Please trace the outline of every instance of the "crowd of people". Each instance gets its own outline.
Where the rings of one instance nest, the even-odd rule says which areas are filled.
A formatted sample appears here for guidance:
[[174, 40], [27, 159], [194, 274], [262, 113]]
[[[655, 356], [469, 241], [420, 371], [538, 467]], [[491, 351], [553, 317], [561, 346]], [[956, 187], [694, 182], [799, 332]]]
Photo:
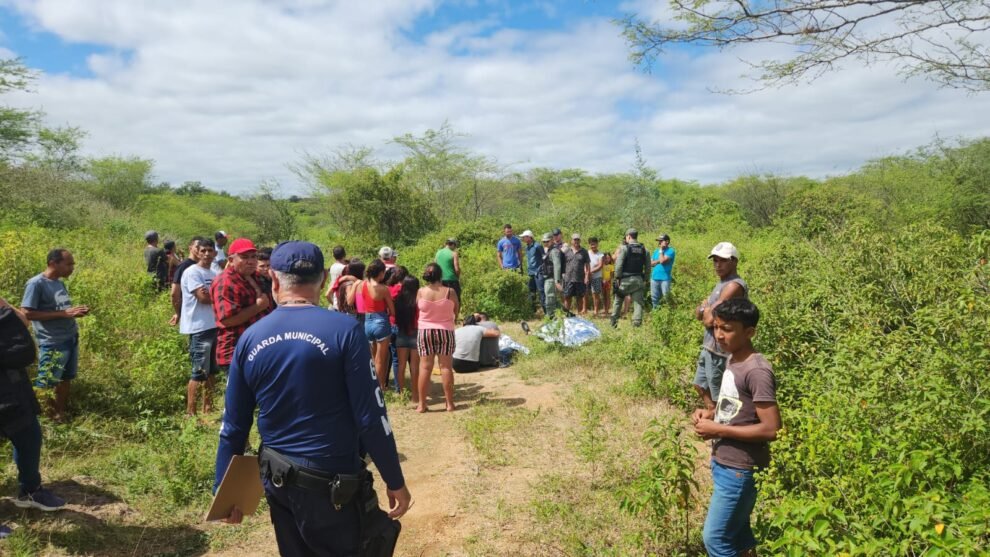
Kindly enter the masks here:
[[[156, 290], [169, 289], [174, 314], [169, 321], [189, 340], [190, 375], [187, 385], [186, 414], [212, 411], [216, 377], [222, 372], [229, 378], [217, 462], [217, 485], [233, 455], [243, 453], [256, 407], [263, 444], [262, 469], [279, 547], [287, 555], [367, 543], [347, 534], [364, 518], [357, 506], [351, 514], [313, 519], [302, 514], [322, 507], [325, 495], [314, 495], [309, 487], [325, 478], [339, 483], [346, 473], [370, 487], [358, 457], [366, 451], [378, 465], [390, 499], [389, 518], [399, 518], [410, 505], [383, 399], [391, 373], [395, 390], [404, 391], [407, 367], [411, 399], [418, 412], [427, 412], [433, 371], [439, 368], [445, 409], [454, 412], [454, 373], [511, 363], [511, 350], [498, 350], [499, 326], [482, 313], [469, 312], [459, 328], [462, 271], [457, 238], [449, 238], [418, 277], [398, 263], [399, 252], [385, 245], [369, 263], [348, 256], [343, 245], [332, 248], [333, 263], [327, 269], [321, 249], [307, 242], [286, 242], [274, 248], [258, 247], [248, 238], [229, 239], [225, 232], [191, 238], [185, 258], [172, 242], [161, 243], [157, 231], [146, 233], [145, 268]], [[713, 441], [711, 462], [714, 491], [703, 531], [710, 555], [742, 555], [756, 547], [748, 521], [757, 495], [752, 473], [769, 465], [768, 445], [780, 427], [772, 368], [752, 346], [760, 311], [748, 299], [749, 286], [736, 272], [740, 254], [733, 244], [722, 241], [709, 254], [718, 282], [694, 313], [705, 329], [693, 383], [703, 406], [691, 415], [697, 435]], [[45, 270], [28, 281], [19, 310], [0, 298], [0, 353], [6, 374], [0, 374], [4, 396], [19, 411], [0, 418], [0, 433], [12, 440], [20, 490], [14, 504], [50, 511], [60, 509], [66, 502], [41, 486], [39, 404], [26, 372], [37, 351], [38, 371], [33, 387], [52, 390], [48, 410], [53, 420], [66, 420], [71, 382], [78, 372], [79, 336], [76, 321], [90, 314], [87, 305], [73, 305], [64, 280], [74, 272], [75, 260], [67, 248], [51, 249]], [[614, 252], [602, 252], [597, 237], [589, 237], [587, 250], [577, 232], [565, 243], [560, 228], [542, 234], [539, 244], [529, 229], [517, 237], [508, 223], [495, 247], [499, 269], [528, 274], [531, 299], [547, 317], [557, 313], [607, 315], [615, 327], [627, 303], [632, 305], [632, 325], [641, 326], [647, 294], [656, 308], [670, 296], [676, 253], [667, 234], [657, 236], [657, 247], [650, 253], [631, 227]], [[235, 508], [228, 521], [241, 520]], [[0, 526], [0, 538], [10, 531]]]

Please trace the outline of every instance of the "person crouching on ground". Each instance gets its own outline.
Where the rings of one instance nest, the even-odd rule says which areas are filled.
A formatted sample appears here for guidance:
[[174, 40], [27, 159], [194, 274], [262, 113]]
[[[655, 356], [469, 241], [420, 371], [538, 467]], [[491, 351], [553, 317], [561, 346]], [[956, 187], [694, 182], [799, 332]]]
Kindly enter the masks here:
[[745, 298], [732, 298], [714, 308], [714, 330], [717, 343], [729, 356], [721, 381], [718, 400], [714, 409], [698, 409], [692, 416], [696, 433], [705, 440], [713, 440], [711, 467], [713, 483], [713, 492], [703, 530], [704, 543], [709, 555], [719, 557], [755, 556], [756, 541], [750, 525], [750, 518], [757, 496], [754, 472], [768, 468], [770, 461], [769, 443], [775, 440], [782, 423], [775, 393], [776, 383], [771, 365], [752, 345], [759, 319], [758, 307]]

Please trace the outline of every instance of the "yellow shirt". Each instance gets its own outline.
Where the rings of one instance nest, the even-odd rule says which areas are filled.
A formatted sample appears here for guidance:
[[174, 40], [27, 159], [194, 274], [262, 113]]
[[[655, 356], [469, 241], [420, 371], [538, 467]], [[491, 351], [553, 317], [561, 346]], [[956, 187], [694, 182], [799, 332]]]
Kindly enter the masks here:
[[608, 263], [603, 265], [602, 270], [602, 278], [603, 282], [612, 281], [614, 274], [614, 264]]

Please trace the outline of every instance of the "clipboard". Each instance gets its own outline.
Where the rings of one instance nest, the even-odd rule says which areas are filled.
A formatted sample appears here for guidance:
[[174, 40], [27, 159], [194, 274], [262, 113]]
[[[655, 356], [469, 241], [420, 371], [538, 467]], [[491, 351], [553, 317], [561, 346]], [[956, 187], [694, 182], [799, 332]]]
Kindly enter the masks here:
[[257, 456], [251, 456], [235, 455], [231, 460], [207, 514], [205, 520], [210, 521], [220, 520], [228, 517], [235, 506], [240, 509], [245, 517], [255, 513], [264, 494], [264, 490], [260, 477], [260, 470]]

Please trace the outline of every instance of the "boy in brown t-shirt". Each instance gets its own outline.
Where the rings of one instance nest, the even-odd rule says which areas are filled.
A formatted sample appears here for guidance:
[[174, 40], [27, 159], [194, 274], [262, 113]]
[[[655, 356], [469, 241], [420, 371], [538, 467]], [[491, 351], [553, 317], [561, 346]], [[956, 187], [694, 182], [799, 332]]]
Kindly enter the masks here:
[[692, 414], [696, 432], [701, 438], [713, 440], [711, 468], [713, 481], [713, 492], [703, 532], [704, 542], [709, 555], [719, 557], [732, 557], [755, 554], [756, 543], [750, 524], [750, 517], [757, 495], [753, 474], [758, 469], [766, 468], [770, 462], [769, 442], [774, 441], [782, 423], [775, 396], [775, 378], [769, 362], [755, 350], [752, 343], [759, 317], [758, 307], [745, 298], [732, 298], [721, 303], [714, 310], [714, 334], [721, 349], [729, 354], [715, 409], [699, 409]]

